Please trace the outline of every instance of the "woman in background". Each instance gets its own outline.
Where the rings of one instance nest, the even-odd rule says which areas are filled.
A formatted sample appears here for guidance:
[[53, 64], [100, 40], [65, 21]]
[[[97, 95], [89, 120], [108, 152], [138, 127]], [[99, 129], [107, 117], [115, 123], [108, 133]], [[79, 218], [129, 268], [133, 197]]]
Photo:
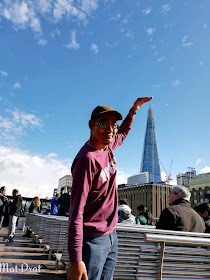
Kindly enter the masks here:
[[41, 202], [38, 196], [34, 197], [29, 208], [29, 213], [35, 213], [33, 214], [40, 213], [41, 213]]

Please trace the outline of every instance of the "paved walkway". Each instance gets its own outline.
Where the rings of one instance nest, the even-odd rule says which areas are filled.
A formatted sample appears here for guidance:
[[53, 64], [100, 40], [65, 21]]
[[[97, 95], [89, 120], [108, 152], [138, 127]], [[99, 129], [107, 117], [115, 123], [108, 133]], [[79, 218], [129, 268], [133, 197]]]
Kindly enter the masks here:
[[12, 280], [10, 279], [19, 280], [51, 280], [64, 279], [65, 272], [64, 268], [65, 267], [61, 265], [59, 270], [55, 270], [55, 260], [48, 260], [48, 255], [43, 253], [43, 248], [39, 248], [37, 244], [33, 243], [31, 238], [22, 237], [22, 230], [16, 230], [16, 235], [13, 242], [9, 242], [5, 243], [4, 238], [6, 236], [8, 229], [3, 227], [0, 231], [0, 280]]

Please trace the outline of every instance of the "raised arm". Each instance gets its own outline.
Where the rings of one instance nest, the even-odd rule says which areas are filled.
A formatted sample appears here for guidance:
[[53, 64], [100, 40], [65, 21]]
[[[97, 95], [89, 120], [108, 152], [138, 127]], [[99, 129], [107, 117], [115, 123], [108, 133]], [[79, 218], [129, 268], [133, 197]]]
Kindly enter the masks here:
[[134, 118], [134, 117], [136, 113], [136, 111], [140, 109], [144, 103], [148, 102], [154, 97], [141, 97], [143, 98], [138, 98], [134, 103], [131, 109], [130, 110], [128, 115], [132, 118]]

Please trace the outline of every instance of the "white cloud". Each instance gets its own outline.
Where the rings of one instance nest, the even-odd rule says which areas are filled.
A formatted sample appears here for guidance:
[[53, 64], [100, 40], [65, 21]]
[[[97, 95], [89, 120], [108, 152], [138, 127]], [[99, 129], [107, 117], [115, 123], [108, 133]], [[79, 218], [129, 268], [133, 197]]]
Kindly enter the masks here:
[[43, 15], [46, 14], [50, 13], [50, 12], [52, 8], [52, 4], [53, 0], [37, 0], [37, 4], [38, 8]]
[[151, 10], [150, 8], [146, 8], [148, 9], [144, 9], [143, 12], [145, 14], [150, 14]]
[[148, 36], [150, 36], [155, 32], [155, 28], [147, 28], [146, 31]]
[[117, 185], [122, 184], [127, 184], [127, 178], [132, 175], [129, 175], [129, 174], [122, 170], [118, 170], [117, 172], [116, 181]]
[[176, 81], [172, 82], [172, 86], [180, 86], [181, 82], [180, 80], [174, 80]]
[[105, 46], [109, 48], [113, 48], [118, 46], [118, 43], [117, 42], [111, 43], [106, 42], [105, 45]]
[[127, 18], [121, 21], [122, 24], [127, 24], [128, 23], [128, 19]]
[[197, 159], [196, 161], [196, 165], [199, 165], [202, 161], [202, 159]]
[[170, 11], [170, 7], [169, 4], [165, 4], [167, 5], [162, 5], [161, 9], [162, 13], [166, 14]]
[[23, 135], [25, 134], [27, 129], [32, 129], [36, 127], [41, 127], [42, 123], [40, 119], [33, 114], [28, 114], [16, 109], [16, 110], [13, 111], [9, 110], [5, 111], [10, 115], [5, 117], [4, 117], [0, 115], [0, 127], [1, 131], [0, 138], [0, 143], [11, 144], [15, 143], [17, 135], [18, 136]]
[[6, 19], [12, 22], [15, 29], [24, 29], [28, 27], [30, 27], [33, 31], [37, 32], [41, 32], [41, 26], [40, 21], [36, 14], [35, 9], [35, 7], [33, 1], [26, 1], [28, 2], [22, 1], [11, 1], [3, 0], [2, 3], [2, 8], [0, 11], [0, 15]]
[[161, 62], [165, 60], [166, 58], [163, 56], [159, 58], [158, 57], [157, 62]]
[[187, 38], [188, 38], [188, 35], [185, 35], [182, 40], [182, 43], [185, 43]]
[[38, 44], [41, 46], [46, 46], [47, 44], [47, 40], [46, 40], [42, 38], [38, 40]]
[[209, 173], [210, 171], [210, 167], [206, 166], [202, 169], [201, 169], [200, 173]]
[[14, 89], [18, 89], [21, 88], [21, 84], [18, 82], [16, 82], [13, 86], [12, 88]]
[[61, 34], [60, 30], [57, 28], [52, 32], [51, 32], [50, 36], [53, 38], [59, 37]]
[[98, 46], [94, 43], [92, 43], [91, 47], [90, 45], [90, 49], [94, 54], [98, 54], [99, 50], [98, 51]]
[[43, 198], [47, 196], [53, 196], [53, 189], [58, 187], [58, 181], [61, 177], [66, 175], [70, 173], [70, 166], [72, 161], [70, 159], [63, 161], [48, 156], [32, 155], [28, 152], [17, 149], [0, 146], [0, 168], [1, 172], [0, 181], [0, 185], [5, 185], [7, 188], [7, 194], [11, 196], [12, 189], [17, 188], [22, 196], [30, 197], [39, 196]]
[[182, 44], [182, 47], [188, 47], [193, 45], [193, 43], [191, 42], [187, 43]]
[[76, 50], [79, 49], [80, 46], [78, 42], [77, 44], [76, 37], [76, 33], [74, 30], [71, 35], [71, 42], [70, 42], [66, 45], [64, 46], [67, 48]]
[[2, 95], [1, 97], [0, 95], [0, 101], [4, 100], [3, 99]]
[[118, 14], [112, 17], [111, 20], [115, 21], [120, 19], [121, 17], [121, 16], [118, 12]]
[[89, 14], [93, 11], [97, 9], [98, 5], [98, 0], [83, 0], [81, 1], [82, 3], [81, 8], [85, 13]]
[[7, 77], [8, 75], [8, 73], [4, 71], [2, 71], [0, 72], [2, 77]]
[[158, 84], [151, 86], [154, 88], [160, 88], [160, 85]]
[[202, 61], [200, 61], [200, 65], [203, 66], [204, 62]]
[[82, 0], [78, 1], [68, 0], [16, 0], [1, 0], [0, 7], [0, 21], [2, 17], [3, 18], [11, 22], [15, 30], [26, 29], [30, 28], [36, 35], [35, 37], [39, 45], [46, 45], [46, 41], [43, 37], [42, 22], [43, 19], [51, 23], [57, 22], [64, 19], [67, 22], [76, 20], [79, 23], [87, 24], [88, 19], [91, 15], [98, 7], [98, 0]]
[[207, 24], [203, 24], [204, 29], [208, 28], [207, 27]]

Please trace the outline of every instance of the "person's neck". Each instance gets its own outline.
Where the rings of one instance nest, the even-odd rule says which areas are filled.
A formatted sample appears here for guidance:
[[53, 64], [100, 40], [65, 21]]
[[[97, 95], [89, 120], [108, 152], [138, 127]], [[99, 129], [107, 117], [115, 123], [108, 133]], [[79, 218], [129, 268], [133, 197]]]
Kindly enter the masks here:
[[107, 149], [106, 148], [109, 146], [101, 143], [97, 143], [96, 141], [94, 141], [90, 138], [87, 143], [89, 146], [95, 149], [103, 151]]

